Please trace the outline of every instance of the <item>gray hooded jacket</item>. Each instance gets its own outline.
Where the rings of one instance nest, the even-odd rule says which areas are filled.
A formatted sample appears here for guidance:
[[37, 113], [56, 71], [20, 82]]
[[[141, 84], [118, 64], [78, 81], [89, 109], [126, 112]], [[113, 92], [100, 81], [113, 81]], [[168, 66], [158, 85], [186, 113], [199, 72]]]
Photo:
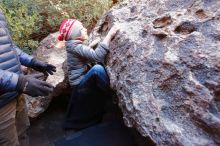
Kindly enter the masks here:
[[91, 63], [99, 62], [103, 63], [106, 55], [108, 52], [108, 46], [103, 43], [99, 43], [98, 47], [95, 50], [85, 45], [83, 45], [81, 41], [77, 40], [71, 40], [66, 42], [67, 59], [68, 73], [69, 82], [72, 87], [73, 87], [79, 84], [82, 79], [85, 75], [88, 70], [88, 64]]

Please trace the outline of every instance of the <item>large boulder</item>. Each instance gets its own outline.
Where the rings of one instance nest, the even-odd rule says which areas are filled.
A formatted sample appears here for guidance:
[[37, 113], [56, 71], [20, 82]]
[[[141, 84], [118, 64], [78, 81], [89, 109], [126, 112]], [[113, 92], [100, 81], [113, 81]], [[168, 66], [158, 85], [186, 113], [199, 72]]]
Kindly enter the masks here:
[[220, 81], [220, 0], [215, 0], [125, 0], [124, 2], [112, 8], [99, 22], [90, 37], [90, 42], [98, 37], [103, 38], [114, 23], [120, 27], [120, 31], [110, 45], [110, 51], [107, 60], [107, 68], [111, 81], [112, 88], [115, 89], [119, 100], [119, 105], [123, 113], [124, 122], [130, 127], [135, 127], [142, 135], [151, 139], [155, 144], [160, 146], [171, 145], [197, 146], [220, 145], [220, 95], [217, 91]]
[[51, 101], [54, 97], [58, 97], [64, 94], [69, 91], [69, 85], [67, 77], [67, 69], [65, 64], [66, 56], [66, 52], [65, 47], [63, 42], [59, 42], [57, 39], [58, 35], [58, 33], [53, 33], [55, 34], [51, 34], [43, 40], [41, 41], [40, 45], [36, 50], [33, 55], [40, 60], [47, 62], [54, 65], [55, 66], [57, 71], [52, 75], [48, 76], [47, 80], [46, 81], [51, 84], [55, 87], [54, 91], [51, 95], [47, 96], [43, 96], [32, 98], [34, 97], [26, 96], [28, 108], [28, 113], [29, 117], [33, 118], [37, 117], [47, 109], [51, 102]]

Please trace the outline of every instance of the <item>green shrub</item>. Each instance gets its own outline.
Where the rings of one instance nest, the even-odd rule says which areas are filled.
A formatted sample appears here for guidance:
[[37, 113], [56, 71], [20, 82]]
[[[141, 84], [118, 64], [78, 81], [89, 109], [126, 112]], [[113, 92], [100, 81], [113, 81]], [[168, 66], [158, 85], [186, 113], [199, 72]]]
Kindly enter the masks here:
[[73, 17], [80, 20], [85, 26], [86, 27], [90, 30], [93, 28], [97, 20], [98, 20], [105, 10], [108, 10], [112, 4], [112, 0], [47, 0], [49, 1], [41, 0], [35, 0], [38, 5], [42, 11], [41, 12], [45, 17], [45, 21], [47, 28], [48, 31], [57, 31], [59, 28], [59, 26], [63, 19]]
[[40, 16], [37, 11], [37, 9], [30, 0], [0, 0], [0, 8], [5, 15], [7, 20], [8, 24], [12, 37], [12, 38], [16, 45], [17, 45], [27, 53], [31, 53], [33, 49], [37, 47], [38, 45], [38, 41], [36, 41], [31, 38], [31, 34], [39, 29], [38, 24], [40, 20]]

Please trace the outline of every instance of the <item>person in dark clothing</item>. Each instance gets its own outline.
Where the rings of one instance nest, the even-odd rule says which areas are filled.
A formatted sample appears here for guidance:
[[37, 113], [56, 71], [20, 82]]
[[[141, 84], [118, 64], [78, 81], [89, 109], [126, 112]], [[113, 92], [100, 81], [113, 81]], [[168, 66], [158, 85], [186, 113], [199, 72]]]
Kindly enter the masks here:
[[[20, 50], [17, 46], [13, 44], [4, 15], [0, 10], [0, 146], [15, 146], [22, 145], [29, 146], [28, 141], [24, 144], [20, 143], [20, 139], [24, 139], [25, 132], [29, 125], [29, 121], [24, 96], [21, 94], [24, 93], [34, 97], [37, 96], [46, 96], [50, 94], [53, 90], [53, 86], [45, 81], [43, 81], [39, 78], [43, 78], [44, 74], [53, 74], [56, 70], [55, 66], [46, 63], [38, 60]], [[21, 68], [21, 65], [32, 68], [43, 73], [29, 75], [23, 75]]]
[[104, 111], [105, 101], [108, 95], [109, 89], [110, 89], [109, 85], [110, 83], [109, 78], [105, 69], [101, 64], [97, 64], [89, 68], [88, 65], [92, 63], [99, 63], [103, 64], [105, 57], [108, 52], [110, 40], [117, 34], [118, 28], [115, 26], [113, 26], [106, 36], [103, 41], [99, 43], [97, 48], [94, 50], [90, 47], [83, 44], [84, 41], [88, 39], [87, 30], [82, 24], [81, 22], [75, 19], [68, 19], [63, 21], [60, 27], [60, 36], [57, 38], [61, 41], [65, 41], [66, 48], [67, 54], [67, 58], [68, 74], [69, 82], [73, 90], [72, 91], [71, 99], [70, 99], [68, 107], [65, 121], [64, 126], [66, 128], [80, 129], [85, 128], [94, 124], [101, 120]]

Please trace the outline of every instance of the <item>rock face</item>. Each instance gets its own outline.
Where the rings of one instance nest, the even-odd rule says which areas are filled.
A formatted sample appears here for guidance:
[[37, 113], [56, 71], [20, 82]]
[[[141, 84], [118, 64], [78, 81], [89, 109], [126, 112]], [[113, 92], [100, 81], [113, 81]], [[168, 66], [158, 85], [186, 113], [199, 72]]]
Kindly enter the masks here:
[[34, 118], [45, 111], [49, 105], [53, 97], [55, 97], [59, 96], [69, 89], [69, 86], [67, 76], [67, 70], [64, 62], [66, 58], [66, 53], [64, 45], [64, 43], [58, 41], [57, 39], [58, 33], [54, 33], [45, 38], [40, 44], [40, 45], [37, 49], [34, 54], [34, 56], [40, 60], [47, 62], [56, 66], [57, 71], [53, 74], [55, 75], [50, 76], [47, 78], [47, 82], [51, 83], [55, 88], [53, 93], [47, 97], [37, 97], [35, 98], [27, 96], [28, 111], [29, 117]]
[[110, 45], [110, 52], [107, 58], [107, 68], [111, 81], [111, 86], [116, 90], [119, 101], [119, 105], [123, 111], [124, 121], [129, 127], [135, 127], [142, 135], [151, 139], [158, 146], [172, 145], [179, 146], [199, 146], [220, 145], [220, 95], [218, 91], [220, 80], [220, 0], [126, 0], [119, 5], [112, 8], [99, 22], [97, 26], [90, 36], [90, 41], [98, 37], [103, 38], [114, 23], [120, 27], [120, 31]]

